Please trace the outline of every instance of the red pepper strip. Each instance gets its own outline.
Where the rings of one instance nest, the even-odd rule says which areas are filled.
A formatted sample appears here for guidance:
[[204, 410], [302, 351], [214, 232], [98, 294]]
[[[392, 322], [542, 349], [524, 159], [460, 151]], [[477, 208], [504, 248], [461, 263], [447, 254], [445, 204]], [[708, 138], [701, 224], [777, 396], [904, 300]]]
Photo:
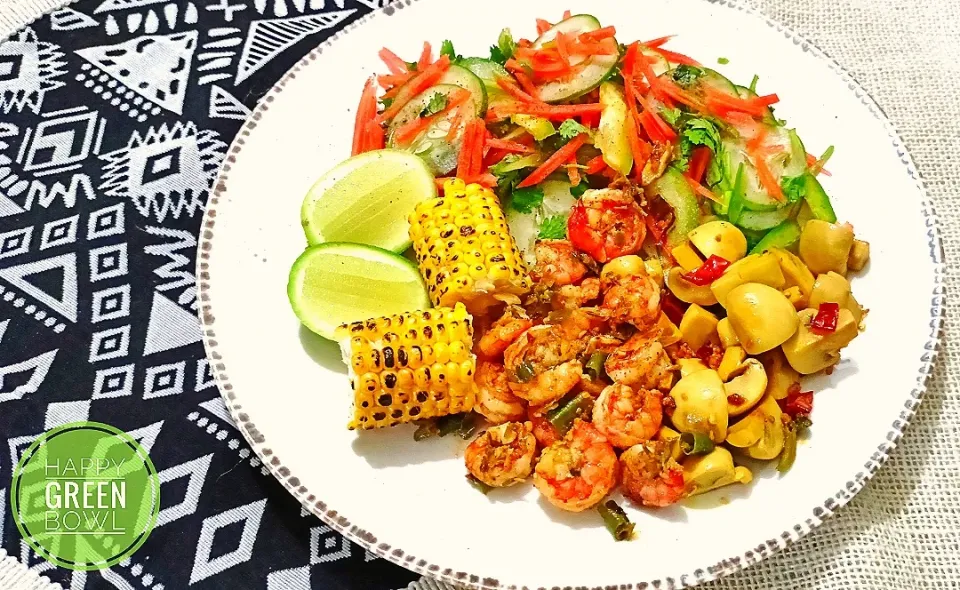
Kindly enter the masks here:
[[606, 166], [606, 162], [604, 160], [602, 156], [597, 156], [587, 162], [586, 168], [583, 173], [590, 175], [597, 174], [603, 170]]
[[536, 24], [538, 35], [542, 35], [544, 33], [552, 27], [551, 23], [543, 19], [536, 19]]
[[785, 398], [777, 401], [784, 413], [788, 414], [791, 418], [795, 418], [799, 416], [808, 416], [812, 413], [813, 407], [813, 399], [814, 395], [812, 391], [806, 392], [796, 392], [789, 395]]
[[415, 97], [428, 88], [436, 84], [450, 66], [449, 56], [443, 55], [439, 60], [422, 71], [402, 88], [389, 108], [384, 111], [378, 118], [381, 123], [392, 118]]
[[529, 104], [519, 103], [508, 104], [497, 108], [497, 114], [501, 116], [511, 114], [525, 114], [536, 115], [550, 119], [557, 119], [561, 120], [591, 113], [600, 113], [602, 110], [600, 103], [565, 105]]
[[662, 310], [674, 324], [679, 326], [686, 311], [689, 305], [681, 301], [669, 291], [664, 289], [661, 294], [661, 300]]
[[827, 334], [835, 332], [838, 323], [840, 307], [838, 303], [828, 302], [820, 303], [817, 315], [811, 320], [810, 329], [814, 332], [820, 334]]
[[701, 67], [701, 64], [695, 60], [685, 55], [664, 49], [660, 48], [654, 48], [659, 53], [671, 63]]
[[529, 146], [516, 142], [504, 140], [492, 137], [488, 137], [486, 141], [487, 146], [509, 152], [522, 153], [531, 153], [535, 150]]
[[533, 103], [540, 102], [524, 91], [515, 84], [507, 77], [497, 76], [496, 81], [498, 86], [514, 98], [523, 102]]
[[613, 26], [609, 26], [579, 35], [578, 40], [586, 42], [592, 42], [614, 37], [616, 34], [616, 28]]
[[671, 39], [676, 35], [669, 35], [655, 39], [645, 42], [641, 43], [643, 46], [654, 49], [658, 48], [667, 43]]
[[581, 134], [558, 150], [519, 184], [517, 188], [523, 188], [536, 185], [544, 180], [564, 163], [574, 156], [579, 148], [582, 147], [588, 138], [587, 134]]
[[705, 146], [699, 146], [693, 150], [689, 163], [686, 176], [696, 182], [700, 183], [709, 163], [712, 153], [710, 149]]
[[419, 71], [422, 71], [427, 67], [433, 62], [432, 55], [432, 48], [430, 42], [424, 42], [423, 49], [420, 57], [417, 64]]
[[386, 48], [382, 48], [378, 54], [380, 58], [388, 68], [392, 74], [403, 74], [408, 72], [408, 68], [407, 63], [394, 53]]
[[355, 118], [355, 124], [351, 155], [356, 155], [365, 151], [365, 139], [367, 136], [367, 123], [376, 117], [377, 102], [376, 93], [376, 85], [374, 80], [371, 76], [367, 81], [364, 87], [358, 106]]
[[720, 277], [723, 273], [731, 264], [729, 261], [716, 255], [711, 255], [702, 265], [693, 271], [682, 275], [688, 281], [698, 286], [704, 286], [709, 284]]

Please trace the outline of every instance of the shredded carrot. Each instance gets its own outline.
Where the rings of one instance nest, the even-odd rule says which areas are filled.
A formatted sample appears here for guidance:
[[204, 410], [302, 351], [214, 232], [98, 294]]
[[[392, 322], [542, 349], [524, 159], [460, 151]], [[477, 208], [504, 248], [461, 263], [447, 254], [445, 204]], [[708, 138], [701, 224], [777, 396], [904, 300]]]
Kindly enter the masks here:
[[385, 135], [384, 130], [376, 120], [371, 118], [367, 123], [364, 141], [364, 151], [370, 151], [383, 149], [385, 145]]
[[738, 111], [759, 117], [764, 115], [768, 106], [779, 102], [778, 96], [774, 94], [749, 99], [745, 99], [708, 87], [705, 89], [706, 105], [709, 109], [722, 117], [726, 115], [731, 111]]
[[432, 55], [432, 48], [430, 42], [424, 42], [423, 49], [420, 57], [417, 64], [418, 68], [418, 71], [423, 71], [427, 67], [433, 62]]
[[529, 146], [516, 142], [496, 138], [491, 136], [486, 139], [486, 145], [490, 147], [510, 152], [523, 153], [531, 153], [535, 150]]
[[687, 178], [699, 183], [702, 179], [705, 173], [711, 157], [711, 150], [704, 146], [699, 146], [693, 150], [686, 173]]
[[393, 74], [403, 74], [408, 72], [408, 68], [407, 63], [394, 53], [386, 48], [382, 48], [378, 55], [391, 72]]
[[748, 152], [756, 170], [760, 181], [767, 193], [777, 201], [784, 202], [786, 199], [778, 182], [769, 167], [763, 155], [755, 152]]
[[569, 62], [569, 52], [570, 34], [561, 32], [557, 34], [555, 41], [556, 49], [561, 60]]
[[377, 80], [382, 89], [388, 89], [405, 83], [412, 77], [412, 73], [399, 74], [381, 75], [377, 76]]
[[472, 161], [471, 162], [471, 176], [479, 175], [483, 167], [483, 159], [486, 141], [488, 133], [485, 125], [482, 120], [474, 118], [471, 123], [476, 127], [475, 135], [476, 134]]
[[356, 155], [364, 151], [365, 143], [365, 139], [367, 135], [367, 123], [376, 117], [377, 102], [376, 91], [376, 86], [373, 76], [366, 81], [358, 106], [355, 118], [355, 123], [352, 150], [352, 155]]
[[695, 60], [685, 55], [664, 49], [660, 48], [654, 49], [670, 62], [683, 65], [688, 65], [700, 67], [702, 65]]
[[472, 155], [471, 151], [474, 140], [475, 128], [469, 121], [466, 125], [463, 138], [458, 156], [457, 172], [459, 176], [464, 177], [469, 175], [469, 171], [472, 161]]
[[534, 104], [521, 103], [515, 103], [507, 105], [503, 105], [496, 108], [497, 114], [502, 116], [512, 114], [526, 114], [535, 115], [550, 119], [557, 119], [561, 120], [593, 113], [599, 113], [603, 110], [599, 103], [564, 105]]
[[636, 123], [632, 117], [628, 117], [626, 123], [628, 138], [630, 147], [634, 162], [634, 170], [636, 178], [641, 178], [642, 170], [649, 158], [651, 151], [650, 147], [639, 137], [639, 131]]
[[402, 145], [406, 145], [408, 141], [414, 139], [430, 125], [432, 119], [428, 117], [417, 117], [398, 127], [393, 134], [393, 138]]
[[467, 177], [464, 181], [468, 184], [476, 183], [488, 188], [493, 188], [497, 186], [497, 178], [493, 175], [489, 173], [482, 174], [478, 174]]
[[581, 178], [579, 170], [577, 165], [575, 162], [572, 164], [568, 164], [566, 167], [569, 179], [571, 186], [577, 186], [581, 183]]
[[455, 114], [451, 119], [450, 124], [450, 128], [445, 138], [448, 142], [452, 142], [456, 136], [459, 131], [460, 126], [462, 122], [463, 115], [462, 110], [458, 107]]
[[537, 18], [536, 23], [537, 31], [538, 35], [542, 35], [544, 33], [552, 27], [551, 23], [543, 19]]
[[665, 44], [676, 35], [669, 35], [665, 36], [645, 42], [641, 43], [643, 46], [654, 49], [660, 47]]
[[568, 48], [569, 53], [573, 55], [583, 56], [606, 55], [612, 55], [618, 53], [618, 49], [614, 43], [606, 43], [611, 39], [605, 39], [597, 42], [586, 42], [579, 40], [569, 45]]
[[529, 103], [539, 102], [535, 98], [524, 91], [511, 81], [508, 77], [498, 76], [496, 78], [496, 82], [498, 86], [514, 98], [522, 102], [531, 102]]
[[[806, 161], [808, 168], [812, 168], [820, 161], [817, 157], [807, 152], [806, 157]], [[825, 169], [821, 167], [819, 173], [823, 174], [827, 176], [833, 176], [830, 172]]]
[[606, 167], [606, 163], [601, 155], [600, 155], [593, 158], [587, 162], [584, 172], [589, 175], [597, 174], [602, 171]]
[[588, 138], [587, 134], [581, 134], [558, 150], [521, 182], [517, 187], [524, 188], [538, 184], [544, 180], [572, 157], [576, 155], [577, 150], [582, 147]]
[[614, 37], [616, 34], [616, 28], [613, 26], [608, 26], [590, 32], [582, 33], [578, 38], [579, 40], [589, 42], [601, 40]]
[[533, 98], [535, 102], [541, 102], [540, 98], [539, 91], [527, 75], [523, 72], [515, 72], [514, 75], [523, 90]]
[[394, 101], [379, 117], [380, 123], [393, 117], [416, 96], [431, 86], [435, 85], [450, 66], [449, 56], [444, 55], [413, 78], [398, 92]]
[[708, 189], [696, 181], [691, 178], [687, 177], [687, 181], [696, 193], [708, 199], [718, 203], [722, 203], [722, 201]]
[[[653, 101], [641, 94], [637, 94], [638, 101], [643, 105], [645, 115], [653, 126], [657, 127], [658, 133], [665, 140], [671, 140], [677, 137], [676, 133], [659, 115]], [[645, 126], [645, 130], [650, 134], [650, 130]]]
[[563, 20], [565, 20], [571, 18], [572, 14], [570, 10], [568, 9], [569, 10], [565, 10], [563, 14]]

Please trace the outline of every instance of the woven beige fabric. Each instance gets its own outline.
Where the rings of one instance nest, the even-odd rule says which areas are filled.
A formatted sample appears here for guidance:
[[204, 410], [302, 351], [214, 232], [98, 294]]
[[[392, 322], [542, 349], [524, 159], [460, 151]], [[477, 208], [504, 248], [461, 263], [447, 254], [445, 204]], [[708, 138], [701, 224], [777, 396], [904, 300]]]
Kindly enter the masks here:
[[[897, 127], [921, 173], [942, 222], [942, 235], [948, 268], [944, 342], [926, 398], [888, 463], [851, 503], [802, 540], [761, 564], [703, 587], [710, 589], [876, 589], [883, 590], [960, 588], [960, 414], [960, 328], [954, 313], [960, 306], [954, 261], [960, 256], [960, 211], [954, 209], [960, 184], [960, 4], [955, 0], [888, 1], [884, 0], [750, 0], [757, 9], [805, 37], [839, 62], [873, 97]], [[67, 4], [66, 0], [0, 0], [0, 39], [55, 5]], [[423, 590], [450, 588], [431, 583], [414, 583], [411, 588]], [[910, 206], [890, 201], [877, 203], [891, 208]]]

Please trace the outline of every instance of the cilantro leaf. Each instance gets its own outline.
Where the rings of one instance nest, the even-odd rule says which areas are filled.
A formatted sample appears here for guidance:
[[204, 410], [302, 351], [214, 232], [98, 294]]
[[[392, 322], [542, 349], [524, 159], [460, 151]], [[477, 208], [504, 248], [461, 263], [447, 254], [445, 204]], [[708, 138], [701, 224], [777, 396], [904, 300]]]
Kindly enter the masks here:
[[567, 234], [567, 217], [561, 214], [548, 217], [541, 223], [538, 239], [565, 239]]
[[719, 57], [717, 60], [718, 64], [724, 65], [729, 64], [729, 59], [725, 57]]
[[491, 60], [501, 65], [505, 64], [508, 59], [512, 58], [516, 48], [516, 44], [509, 28], [505, 28], [500, 33], [497, 44], [490, 48], [491, 56]]
[[718, 129], [714, 123], [704, 118], [692, 118], [685, 121], [684, 129], [681, 135], [681, 144], [685, 141], [692, 145], [702, 145], [708, 147], [715, 153], [718, 151], [721, 141]]
[[789, 203], [794, 203], [799, 201], [805, 196], [806, 186], [805, 173], [800, 175], [791, 177], [784, 176], [781, 180], [781, 188]]
[[523, 188], [517, 189], [512, 191], [511, 207], [522, 213], [529, 213], [542, 204], [544, 197], [543, 189], [537, 186]]
[[706, 173], [706, 179], [707, 185], [712, 187], [720, 184], [723, 179], [723, 171], [720, 157], [713, 157], [709, 162]]
[[580, 184], [571, 187], [570, 190], [571, 195], [578, 199], [590, 188], [588, 183], [584, 181], [581, 181]]
[[671, 76], [681, 87], [688, 87], [696, 82], [699, 77], [703, 74], [702, 70], [696, 67], [688, 65], [678, 65], [672, 72]]
[[669, 108], [661, 107], [660, 111], [660, 115], [669, 125], [676, 126], [683, 112], [678, 108]]
[[422, 117], [433, 115], [439, 113], [447, 106], [448, 100], [447, 96], [439, 92], [435, 92], [430, 98], [427, 104], [420, 113], [421, 118]]
[[559, 126], [559, 135], [565, 140], [571, 140], [584, 133], [588, 133], [589, 135], [590, 130], [578, 122], [572, 119], [567, 119]]
[[754, 75], [750, 84], [749, 89], [752, 93], [756, 94], [756, 90], [757, 84], [759, 80], [759, 76], [758, 75]]
[[539, 159], [536, 154], [530, 154], [523, 156], [515, 154], [508, 154], [498, 163], [490, 167], [490, 173], [497, 177], [498, 182], [497, 187], [497, 193], [500, 198], [504, 199], [509, 196], [521, 179], [521, 171], [526, 168], [530, 168], [535, 166], [539, 163]]
[[440, 53], [441, 56], [445, 55], [448, 56], [452, 63], [462, 59], [462, 56], [456, 54], [452, 41], [448, 40], [444, 40], [442, 43]]

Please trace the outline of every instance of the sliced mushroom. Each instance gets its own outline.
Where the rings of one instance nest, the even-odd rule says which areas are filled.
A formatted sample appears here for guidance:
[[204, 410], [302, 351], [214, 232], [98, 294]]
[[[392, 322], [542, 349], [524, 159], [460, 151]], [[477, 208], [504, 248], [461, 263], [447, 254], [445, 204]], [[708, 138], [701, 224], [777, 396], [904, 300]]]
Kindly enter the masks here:
[[740, 369], [741, 373], [729, 381], [725, 383], [728, 403], [728, 414], [732, 417], [739, 416], [746, 413], [754, 407], [762, 398], [768, 385], [768, 381], [765, 369], [760, 361], [750, 358], [741, 364]]
[[681, 377], [682, 378], [696, 372], [710, 369], [698, 358], [684, 358], [676, 360], [676, 363], [679, 368]]
[[735, 466], [732, 455], [729, 450], [722, 447], [717, 447], [712, 451], [705, 455], [689, 457], [683, 462], [684, 479], [691, 495], [696, 495], [735, 483], [749, 483], [752, 479], [752, 473], [748, 468], [741, 466]]
[[800, 377], [799, 373], [789, 364], [780, 348], [777, 348], [764, 354], [761, 360], [766, 370], [768, 382], [766, 393], [777, 400], [785, 399], [789, 394], [791, 389], [794, 385], [799, 383]]
[[705, 307], [717, 304], [717, 300], [712, 291], [709, 285], [697, 286], [683, 278], [684, 271], [679, 267], [674, 267], [669, 270], [665, 276], [665, 283], [668, 289], [679, 299], [687, 303], [696, 304]]
[[731, 223], [724, 221], [717, 220], [703, 223], [688, 234], [689, 241], [706, 257], [718, 256], [732, 263], [737, 261], [744, 257], [747, 251], [747, 241], [741, 230]]
[[750, 415], [757, 413], [763, 421], [763, 433], [759, 440], [745, 449], [745, 453], [752, 458], [762, 460], [770, 460], [776, 458], [782, 450], [784, 445], [785, 433], [781, 410], [775, 399], [770, 396], [765, 396], [761, 402]]
[[735, 288], [746, 283], [758, 283], [770, 286], [778, 290], [783, 288], [786, 283], [777, 258], [770, 252], [761, 254], [753, 254], [733, 264], [727, 268], [723, 275], [711, 283], [710, 288], [715, 298], [722, 306], [726, 307], [726, 297]]
[[815, 373], [837, 363], [840, 358], [839, 352], [859, 334], [858, 324], [850, 310], [841, 307], [836, 328], [833, 332], [817, 333], [810, 329], [810, 323], [818, 312], [814, 309], [806, 309], [799, 313], [799, 327], [794, 335], [783, 343], [782, 349], [787, 360], [795, 370], [804, 375]]
[[708, 435], [713, 442], [718, 443], [725, 439], [729, 419], [726, 395], [723, 383], [716, 371], [709, 369], [695, 371], [681, 378], [671, 390], [670, 394], [676, 405], [672, 418], [673, 423], [678, 431], [688, 433], [700, 433]]
[[798, 319], [797, 311], [785, 296], [775, 288], [761, 283], [746, 283], [735, 288], [727, 296], [727, 306], [728, 318], [744, 349], [751, 355], [760, 354], [781, 345], [797, 331]]

